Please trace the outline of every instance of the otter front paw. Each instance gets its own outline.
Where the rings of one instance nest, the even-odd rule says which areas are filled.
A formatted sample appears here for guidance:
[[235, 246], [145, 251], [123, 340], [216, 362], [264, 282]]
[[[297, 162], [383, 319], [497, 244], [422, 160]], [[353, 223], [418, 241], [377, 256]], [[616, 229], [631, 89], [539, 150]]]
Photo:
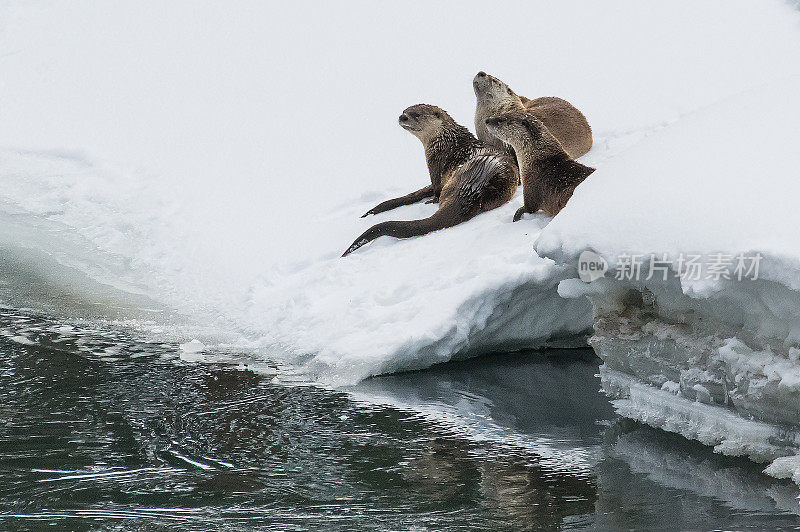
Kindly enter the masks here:
[[514, 215], [513, 219], [513, 223], [519, 221], [526, 212], [526, 211], [524, 206], [518, 209]]
[[361, 216], [361, 218], [368, 217], [366, 216], [377, 214], [375, 210], [376, 209], [371, 209]]

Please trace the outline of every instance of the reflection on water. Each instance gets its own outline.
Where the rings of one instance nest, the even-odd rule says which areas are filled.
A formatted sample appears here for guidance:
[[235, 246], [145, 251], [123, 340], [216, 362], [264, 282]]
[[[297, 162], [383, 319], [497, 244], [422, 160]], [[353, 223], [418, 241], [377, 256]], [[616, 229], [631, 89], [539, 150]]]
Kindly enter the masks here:
[[597, 361], [585, 350], [488, 357], [418, 372], [372, 379], [348, 390], [330, 391], [308, 386], [284, 386], [238, 365], [181, 363], [173, 346], [137, 341], [130, 333], [44, 319], [0, 308], [0, 529], [38, 529], [50, 522], [62, 529], [130, 528], [200, 530], [262, 528], [294, 530], [321, 529], [443, 529], [666, 528], [788, 528], [800, 525], [794, 485], [767, 479], [753, 463], [716, 456], [706, 448], [636, 424], [621, 422], [598, 391]]

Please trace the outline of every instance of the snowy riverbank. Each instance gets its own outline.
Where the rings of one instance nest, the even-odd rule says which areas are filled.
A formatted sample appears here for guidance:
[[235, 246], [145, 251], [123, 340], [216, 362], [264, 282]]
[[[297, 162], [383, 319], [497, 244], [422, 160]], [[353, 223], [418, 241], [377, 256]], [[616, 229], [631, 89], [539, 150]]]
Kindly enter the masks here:
[[[591, 250], [603, 257], [612, 269], [603, 279], [587, 285], [576, 279], [562, 282], [558, 291], [566, 297], [589, 297], [593, 304], [595, 334], [590, 341], [605, 363], [601, 371], [603, 385], [621, 414], [711, 445], [719, 452], [767, 462], [798, 451], [800, 440], [797, 429], [800, 418], [800, 250], [793, 221], [800, 189], [797, 178], [800, 156], [794, 146], [800, 134], [799, 80], [787, 79], [756, 91], [747, 92], [680, 120], [603, 167], [580, 189], [567, 209], [541, 233], [536, 251], [561, 263], [577, 262], [580, 251]], [[781, 460], [768, 471], [779, 476], [792, 476], [791, 461]], [[642, 262], [638, 278], [631, 273], [631, 256]], [[700, 271], [687, 267], [689, 257], [699, 257]], [[639, 185], [646, 178], [649, 190], [645, 193]]]
[[[604, 359], [603, 382], [621, 414], [715, 445], [720, 451], [766, 461], [795, 452], [800, 390], [800, 249], [794, 221], [799, 196], [800, 82], [792, 70], [800, 48], [800, 14], [785, 2], [619, 4], [619, 9], [583, 4], [546, 5], [553, 22], [531, 35], [525, 17], [510, 22], [503, 12], [485, 14], [484, 25], [517, 28], [489, 41], [464, 42], [461, 55], [443, 64], [474, 12], [444, 8], [410, 28], [397, 26], [405, 7], [389, 14], [367, 7], [355, 18], [334, 7], [286, 12], [315, 32], [315, 48], [260, 3], [235, 12], [218, 5], [171, 4], [158, 19], [130, 6], [10, 5], [1, 7], [0, 40], [10, 53], [0, 57], [0, 120], [13, 126], [0, 130], [0, 253], [15, 264], [2, 274], [28, 268], [31, 277], [62, 286], [116, 315], [120, 305], [98, 287], [153, 300], [185, 317], [207, 349], [247, 349], [254, 359], [281, 362], [309, 379], [333, 385], [352, 384], [371, 375], [425, 367], [455, 358], [574, 341], [596, 328], [592, 344]], [[420, 143], [395, 125], [398, 112], [419, 100], [443, 106], [462, 124], [471, 124], [474, 100], [469, 80], [480, 69], [497, 75], [526, 97], [558, 94], [584, 111], [595, 132], [595, 147], [581, 161], [598, 169], [552, 222], [539, 214], [511, 224], [522, 198], [452, 229], [404, 241], [382, 238], [343, 260], [338, 257], [352, 239], [374, 222], [430, 216], [436, 206], [420, 204], [361, 220], [359, 215], [381, 200], [419, 188], [428, 179]], [[760, 256], [758, 280], [695, 279], [603, 280], [587, 285], [575, 278], [579, 254], [592, 249], [613, 266], [622, 254], [665, 257], [675, 264], [682, 255]], [[159, 322], [153, 326], [188, 341], [184, 330]], [[770, 469], [777, 475], [793, 475], [790, 459]], [[563, 40], [565, 31], [579, 32], [583, 40]]]

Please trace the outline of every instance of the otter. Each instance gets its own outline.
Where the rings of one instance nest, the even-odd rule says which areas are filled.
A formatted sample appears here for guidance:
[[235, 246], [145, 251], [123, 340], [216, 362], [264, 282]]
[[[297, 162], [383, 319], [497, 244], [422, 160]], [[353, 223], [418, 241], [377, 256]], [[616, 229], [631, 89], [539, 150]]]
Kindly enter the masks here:
[[398, 119], [399, 125], [419, 138], [425, 147], [425, 155], [432, 184], [407, 195], [382, 202], [365, 213], [362, 218], [372, 214], [378, 214], [405, 205], [413, 204], [427, 197], [433, 197], [427, 203], [438, 203], [443, 185], [443, 176], [451, 173], [453, 169], [465, 163], [481, 145], [468, 129], [456, 123], [446, 112], [435, 106], [424, 104], [417, 104], [404, 110]]
[[518, 95], [500, 80], [481, 71], [473, 78], [473, 85], [477, 99], [475, 126], [478, 139], [488, 146], [494, 146], [499, 149], [509, 149], [502, 142], [488, 133], [485, 122], [487, 118], [499, 115], [512, 110], [527, 110], [534, 114], [550, 131], [571, 158], [576, 159], [585, 154], [591, 149], [593, 142], [591, 129], [584, 115], [567, 101], [556, 97], [540, 97], [532, 100]]
[[399, 119], [400, 125], [420, 139], [424, 147], [432, 182], [431, 189], [438, 192], [439, 210], [427, 219], [408, 221], [389, 221], [376, 224], [358, 237], [342, 256], [346, 256], [362, 246], [382, 236], [405, 238], [422, 235], [437, 230], [454, 226], [470, 219], [483, 212], [497, 208], [510, 200], [516, 191], [519, 180], [519, 171], [512, 156], [484, 146], [464, 127], [455, 122], [446, 111], [432, 105], [420, 104], [407, 108]]
[[523, 188], [524, 205], [515, 213], [513, 221], [518, 221], [524, 213], [535, 213], [540, 209], [550, 216], [558, 214], [573, 194], [575, 188], [596, 170], [572, 159], [551, 132], [535, 114], [528, 111], [514, 110], [498, 116], [487, 118], [484, 122], [488, 132], [514, 149], [518, 161]]

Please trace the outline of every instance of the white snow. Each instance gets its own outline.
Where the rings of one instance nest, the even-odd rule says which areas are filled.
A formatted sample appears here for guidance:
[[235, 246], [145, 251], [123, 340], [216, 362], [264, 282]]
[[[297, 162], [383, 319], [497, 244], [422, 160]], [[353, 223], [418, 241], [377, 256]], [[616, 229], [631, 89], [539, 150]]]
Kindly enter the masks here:
[[193, 339], [190, 341], [179, 345], [179, 348], [183, 351], [187, 353], [197, 353], [202, 351], [206, 347], [203, 343], [196, 339]]
[[796, 456], [788, 456], [775, 459], [765, 470], [766, 473], [776, 478], [784, 479], [791, 479], [800, 486], [800, 456], [794, 455]]
[[[565, 280], [558, 289], [563, 298], [588, 296], [594, 305], [596, 335], [590, 340], [605, 363], [601, 373], [604, 385], [620, 414], [700, 441], [725, 454], [744, 455], [759, 461], [782, 459], [765, 472], [784, 478], [800, 478], [788, 472], [796, 461], [782, 458], [800, 451], [796, 432], [800, 402], [800, 366], [797, 359], [800, 336], [800, 248], [796, 227], [796, 198], [800, 196], [800, 152], [794, 147], [800, 135], [800, 77], [787, 72], [784, 78], [697, 111], [654, 134], [597, 170], [577, 191], [567, 208], [544, 229], [536, 244], [537, 252], [563, 265], [573, 264], [573, 278], [579, 253], [588, 249], [600, 255], [612, 267], [606, 278], [586, 286], [576, 279]], [[681, 255], [699, 254], [707, 257], [717, 254], [762, 256], [758, 280], [714, 278], [705, 270], [700, 278], [670, 272], [666, 280], [659, 274], [649, 279], [646, 259], [640, 280], [613, 279], [621, 255], [666, 258], [675, 264]]]
[[[756, 283], [700, 282], [648, 283], [659, 319], [627, 332], [674, 341], [667, 329], [691, 313], [711, 316], [720, 329], [709, 332], [709, 363], [720, 363], [788, 394], [798, 390], [800, 244], [795, 236], [800, 86], [793, 69], [800, 51], [800, 14], [784, 1], [782, 2], [523, 3], [493, 11], [478, 1], [451, 5], [321, 4], [316, 6], [209, 2], [98, 4], [6, 3], [0, 10], [0, 248], [4, 258], [48, 257], [24, 263], [51, 282], [83, 286], [72, 270], [127, 293], [145, 295], [191, 318], [208, 332], [196, 340], [212, 350], [218, 344], [256, 349], [253, 356], [290, 364], [313, 379], [335, 384], [350, 383], [377, 373], [423, 367], [455, 357], [541, 345], [588, 329], [593, 310], [582, 294], [589, 290], [596, 307], [619, 318], [626, 308], [622, 296], [630, 286], [601, 281], [585, 286], [575, 283], [574, 259], [582, 250], [594, 249], [612, 265], [620, 252], [763, 252], [762, 280]], [[436, 207], [420, 204], [362, 220], [358, 216], [381, 200], [419, 188], [428, 179], [420, 144], [395, 124], [398, 112], [419, 101], [441, 105], [463, 124], [471, 124], [475, 101], [469, 81], [479, 69], [495, 74], [525, 96], [560, 95], [583, 109], [593, 127], [596, 145], [582, 161], [598, 169], [552, 222], [537, 214], [513, 225], [510, 220], [521, 199], [455, 228], [406, 241], [382, 238], [343, 260], [338, 256], [358, 234], [375, 222], [429, 216]], [[683, 363], [688, 390], [708, 402], [717, 397], [712, 369]], [[660, 368], [645, 385], [679, 402], [683, 389], [677, 364]], [[530, 24], [546, 15], [549, 24]], [[684, 335], [692, 346], [699, 335]]]
[[179, 349], [181, 350], [180, 359], [189, 362], [203, 361], [201, 354], [206, 348], [205, 344], [195, 338], [190, 341], [179, 345]]
[[[544, 218], [528, 224], [511, 224], [515, 206], [508, 205], [457, 227], [407, 241], [376, 243], [348, 257], [315, 263], [254, 287], [250, 300], [250, 320], [271, 323], [269, 333], [294, 355], [315, 354], [305, 365], [322, 379], [347, 383], [374, 374], [425, 367], [435, 363], [492, 351], [540, 347], [548, 340], [578, 335], [590, 329], [590, 308], [586, 300], [566, 300], [559, 297], [555, 288], [563, 270], [550, 260], [537, 257], [530, 244]], [[405, 209], [421, 213], [434, 210], [430, 205]]]
[[[647, 138], [622, 156], [606, 162], [576, 192], [569, 205], [547, 228], [537, 242], [537, 250], [542, 254], [573, 256], [586, 249], [594, 249], [613, 266], [622, 253], [667, 253], [674, 261], [681, 253], [760, 252], [765, 255], [760, 277], [778, 282], [792, 289], [800, 289], [800, 246], [793, 221], [800, 184], [796, 178], [800, 164], [800, 153], [794, 146], [800, 134], [800, 107], [797, 103], [800, 78], [787, 72], [785, 78], [754, 90], [748, 91], [687, 116]], [[684, 292], [702, 296], [720, 291], [723, 285], [712, 281], [684, 279], [682, 285]]]

